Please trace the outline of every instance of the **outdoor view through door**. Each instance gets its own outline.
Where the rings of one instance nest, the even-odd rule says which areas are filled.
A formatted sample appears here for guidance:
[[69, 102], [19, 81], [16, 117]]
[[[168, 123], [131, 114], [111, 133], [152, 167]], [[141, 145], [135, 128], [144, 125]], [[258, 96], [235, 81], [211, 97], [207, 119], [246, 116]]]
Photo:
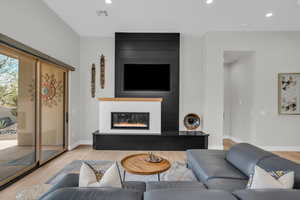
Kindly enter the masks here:
[[36, 156], [36, 147], [35, 142], [36, 138], [35, 125], [35, 106], [36, 102], [35, 86], [36, 78], [35, 74], [36, 68], [36, 60], [29, 56], [22, 55], [6, 49], [0, 46], [0, 72], [1, 76], [0, 81], [0, 183], [1, 185], [12, 178], [22, 173], [31, 167], [35, 165], [37, 161]]
[[66, 116], [67, 111], [66, 98], [68, 71], [56, 65], [40, 60], [33, 56], [0, 44], [0, 187], [40, 164], [42, 164], [58, 155], [66, 150], [66, 137], [67, 133]]

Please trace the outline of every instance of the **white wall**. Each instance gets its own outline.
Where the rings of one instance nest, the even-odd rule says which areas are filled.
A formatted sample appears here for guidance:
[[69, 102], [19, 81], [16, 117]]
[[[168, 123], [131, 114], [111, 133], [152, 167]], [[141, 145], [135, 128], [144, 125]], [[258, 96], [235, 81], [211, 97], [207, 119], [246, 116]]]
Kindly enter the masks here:
[[231, 89], [230, 66], [232, 65], [228, 64], [225, 64], [224, 62], [224, 109], [223, 120], [224, 118], [223, 133], [224, 137], [230, 137], [231, 135], [231, 96]]
[[253, 91], [255, 91], [253, 98], [253, 114], [252, 118], [253, 128], [249, 137], [249, 141], [254, 144], [273, 150], [299, 150], [300, 142], [299, 128], [300, 116], [286, 116], [278, 115], [277, 107], [278, 103], [277, 90], [277, 75], [281, 72], [299, 72], [300, 68], [300, 32], [210, 32], [205, 37], [205, 78], [205, 86], [206, 84], [205, 93], [206, 97], [205, 104], [205, 119], [206, 117], [205, 129], [211, 134], [210, 141], [210, 146], [221, 145], [223, 134], [223, 122], [222, 117], [224, 109], [223, 98], [223, 75], [224, 71], [223, 62], [223, 55], [224, 51], [255, 51], [255, 65]]
[[[98, 130], [98, 123], [99, 119], [98, 112], [98, 102], [97, 97], [114, 97], [114, 50], [115, 46], [114, 42], [114, 38], [88, 37], [82, 37], [80, 45], [80, 69], [81, 87], [82, 115], [82, 134], [80, 139], [82, 143], [91, 143], [92, 139], [92, 132]], [[202, 90], [203, 90], [203, 83], [202, 62], [203, 40], [201, 37], [183, 36], [181, 38], [180, 75], [180, 129], [184, 131], [184, 127], [182, 123], [185, 114], [192, 112], [201, 115], [203, 114], [203, 104], [204, 98]], [[106, 56], [106, 84], [105, 89], [101, 90], [99, 86], [100, 77], [99, 72], [99, 61], [101, 52]], [[96, 91], [96, 99], [91, 98], [90, 87], [90, 73], [92, 62], [97, 65], [96, 73], [97, 72], [96, 78], [97, 84]]]
[[[99, 97], [114, 97], [114, 71], [114, 51], [115, 47], [114, 43], [114, 38], [88, 38], [82, 37], [80, 43], [80, 81], [81, 79], [80, 91], [82, 91], [81, 96], [81, 105], [82, 111], [81, 116], [81, 124], [82, 126], [80, 138], [81, 143], [86, 144], [92, 144], [92, 132], [99, 130], [99, 101], [96, 99]], [[101, 54], [105, 55], [106, 59], [106, 66], [105, 70], [106, 76], [105, 81], [105, 88], [100, 90], [100, 58]], [[91, 98], [91, 67], [94, 62], [96, 65], [96, 98]]]
[[[185, 115], [189, 113], [193, 113], [197, 114], [203, 118], [203, 114], [204, 94], [203, 92], [204, 88], [204, 83], [203, 60], [202, 58], [203, 54], [203, 37], [200, 37], [181, 35], [180, 52], [181, 50], [180, 59], [180, 97], [179, 120], [180, 124], [179, 125], [179, 130], [187, 130], [184, 126], [183, 122]], [[204, 117], [202, 121], [206, 121]], [[202, 130], [202, 127], [198, 128]]]
[[204, 131], [210, 134], [209, 141], [209, 148], [222, 149], [223, 143], [223, 113], [224, 109], [223, 98], [223, 93], [224, 89], [223, 82], [224, 77], [223, 70], [224, 72], [223, 61], [223, 51], [219, 47], [219, 43], [218, 38], [210, 39], [210, 34], [204, 36], [204, 50], [203, 54], [204, 80], [204, 110]]
[[79, 69], [79, 36], [59, 18], [40, 0], [0, 0], [0, 17], [1, 21], [0, 32], [16, 40], [55, 58], [71, 65], [77, 68], [77, 71], [70, 74], [70, 140], [70, 144], [76, 143], [78, 139], [80, 127], [80, 123], [78, 119], [80, 101], [79, 100], [80, 93], [78, 89], [80, 85], [79, 74], [78, 67]]

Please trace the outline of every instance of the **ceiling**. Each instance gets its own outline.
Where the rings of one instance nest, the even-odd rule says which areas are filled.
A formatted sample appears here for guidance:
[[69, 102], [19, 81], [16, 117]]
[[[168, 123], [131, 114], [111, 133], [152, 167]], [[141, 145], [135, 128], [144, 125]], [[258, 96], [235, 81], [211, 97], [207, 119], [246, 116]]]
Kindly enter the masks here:
[[[300, 4], [297, 4], [298, 0], [214, 0], [214, 3], [207, 5], [204, 0], [112, 0], [112, 4], [107, 5], [104, 0], [43, 0], [49, 7], [75, 31], [82, 36], [97, 36], [112, 37], [115, 32], [178, 32], [191, 35], [200, 35], [208, 31], [266, 31], [289, 30], [300, 30]], [[101, 10], [105, 10], [109, 13], [107, 17], [103, 16], [99, 17], [95, 12]], [[266, 12], [273, 12], [274, 16], [270, 18], [265, 17]]]

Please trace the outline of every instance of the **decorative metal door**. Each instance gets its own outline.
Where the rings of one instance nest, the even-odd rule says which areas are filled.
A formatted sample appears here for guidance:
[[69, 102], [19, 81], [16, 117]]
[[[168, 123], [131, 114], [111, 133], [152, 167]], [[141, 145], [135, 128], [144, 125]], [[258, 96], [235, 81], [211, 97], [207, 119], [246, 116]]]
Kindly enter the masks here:
[[58, 155], [66, 150], [66, 96], [66, 86], [67, 72], [55, 65], [44, 62], [40, 62], [40, 107], [41, 119], [40, 128], [41, 132], [40, 137], [40, 162], [41, 164]]

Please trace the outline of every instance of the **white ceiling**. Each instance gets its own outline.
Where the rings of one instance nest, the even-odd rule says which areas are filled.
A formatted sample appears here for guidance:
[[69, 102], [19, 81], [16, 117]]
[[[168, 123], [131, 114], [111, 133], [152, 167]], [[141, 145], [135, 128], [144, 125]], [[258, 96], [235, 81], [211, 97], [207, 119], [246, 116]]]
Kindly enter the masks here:
[[[298, 0], [215, 0], [213, 4], [209, 5], [205, 4], [205, 0], [112, 0], [112, 4], [106, 5], [104, 0], [42, 0], [81, 36], [106, 36], [111, 37], [116, 32], [180, 32], [185, 34], [194, 35], [202, 34], [208, 31], [218, 31], [223, 30], [227, 31], [246, 30], [252, 31], [253, 30], [259, 31], [270, 30], [300, 30], [300, 5], [297, 4]], [[107, 10], [109, 17], [97, 17], [96, 10]], [[265, 18], [265, 14], [270, 11], [274, 12], [274, 16], [270, 19]]]

